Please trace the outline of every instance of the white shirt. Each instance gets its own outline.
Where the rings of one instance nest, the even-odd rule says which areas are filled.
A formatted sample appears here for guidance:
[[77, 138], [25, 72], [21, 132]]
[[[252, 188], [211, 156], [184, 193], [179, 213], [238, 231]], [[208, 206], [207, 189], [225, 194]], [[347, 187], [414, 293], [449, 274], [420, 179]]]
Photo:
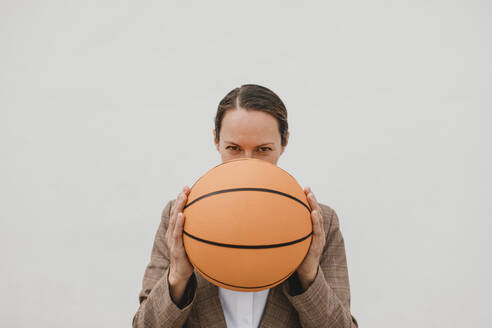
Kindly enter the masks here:
[[219, 297], [223, 310], [226, 323], [228, 328], [258, 328], [266, 303], [269, 289], [257, 292], [239, 292], [226, 289], [219, 287], [218, 290]]

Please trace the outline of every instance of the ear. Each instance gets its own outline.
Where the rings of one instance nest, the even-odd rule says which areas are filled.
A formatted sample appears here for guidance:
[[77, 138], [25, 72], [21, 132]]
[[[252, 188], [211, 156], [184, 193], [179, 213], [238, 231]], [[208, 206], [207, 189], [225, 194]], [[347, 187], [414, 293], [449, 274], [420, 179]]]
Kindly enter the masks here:
[[213, 129], [214, 141], [215, 145], [217, 149], [218, 151], [219, 149], [219, 141], [217, 140], [216, 131], [217, 130]]
[[285, 140], [285, 144], [286, 145], [282, 146], [281, 154], [283, 154], [283, 152], [284, 152], [289, 140], [290, 134], [290, 132], [287, 132], [286, 135]]

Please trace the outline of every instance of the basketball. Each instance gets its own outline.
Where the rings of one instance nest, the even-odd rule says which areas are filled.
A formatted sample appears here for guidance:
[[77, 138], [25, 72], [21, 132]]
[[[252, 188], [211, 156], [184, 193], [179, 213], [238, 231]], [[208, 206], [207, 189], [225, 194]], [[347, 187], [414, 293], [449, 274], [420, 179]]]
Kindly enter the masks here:
[[193, 267], [206, 279], [217, 286], [238, 291], [258, 291], [274, 287], [287, 279], [302, 262], [310, 246], [312, 235], [312, 227], [309, 204], [302, 188], [291, 175], [274, 164], [258, 159], [239, 159], [223, 163], [213, 168], [205, 174], [192, 186], [184, 211], [185, 219], [183, 235], [184, 248]]

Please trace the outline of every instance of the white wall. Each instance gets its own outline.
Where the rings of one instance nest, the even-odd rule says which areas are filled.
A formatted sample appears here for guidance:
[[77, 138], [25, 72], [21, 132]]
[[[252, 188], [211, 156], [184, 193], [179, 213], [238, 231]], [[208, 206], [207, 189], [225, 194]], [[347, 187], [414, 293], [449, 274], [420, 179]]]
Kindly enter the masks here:
[[218, 101], [231, 89], [245, 83], [259, 83], [273, 89], [288, 105], [292, 141], [278, 164], [293, 174], [303, 185], [311, 185], [319, 200], [337, 210], [345, 239], [352, 295], [352, 312], [362, 327], [491, 327], [491, 201], [492, 36], [491, 1], [364, 1], [322, 2], [266, 1], [234, 3], [227, 1], [1, 1], [0, 6], [0, 195], [0, 254], [3, 260], [0, 271], [0, 327], [128, 327], [138, 306], [138, 294], [163, 206], [182, 188], [221, 160], [212, 144], [213, 119]]

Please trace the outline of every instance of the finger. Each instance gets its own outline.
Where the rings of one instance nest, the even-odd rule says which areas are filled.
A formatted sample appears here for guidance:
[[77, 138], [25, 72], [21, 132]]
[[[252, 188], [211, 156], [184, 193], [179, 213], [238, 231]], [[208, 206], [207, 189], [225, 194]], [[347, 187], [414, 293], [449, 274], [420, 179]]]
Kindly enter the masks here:
[[319, 215], [317, 214], [319, 213], [317, 209], [314, 209], [311, 213], [311, 218], [313, 230], [313, 235], [317, 236], [318, 235], [320, 234]]
[[175, 216], [171, 216], [168, 227], [166, 234], [167, 239], [168, 243], [169, 246], [172, 239], [172, 235], [174, 231], [175, 227], [176, 220], [176, 216], [174, 215]]
[[310, 190], [307, 197], [311, 207], [314, 210], [319, 210], [317, 211], [321, 212], [321, 209], [317, 200], [313, 192], [311, 191]]
[[317, 255], [321, 254], [322, 251], [324, 247], [325, 239], [322, 214], [317, 210], [315, 210], [313, 216], [313, 221], [315, 221], [315, 224], [313, 224], [313, 244], [314, 250]]
[[183, 252], [184, 247], [183, 240], [183, 232], [184, 220], [183, 213], [178, 213], [176, 222], [176, 226], [174, 228], [173, 237], [174, 243], [174, 247], [176, 250], [180, 250], [180, 252]]
[[306, 195], [306, 197], [308, 201], [310, 208], [311, 211], [315, 209], [315, 206], [314, 206], [312, 197], [310, 196], [312, 193], [311, 187], [307, 186], [303, 190]]
[[176, 223], [174, 229], [173, 235], [174, 239], [174, 242], [176, 246], [181, 247], [183, 246], [183, 236], [182, 238], [183, 233], [184, 221], [184, 216], [182, 212], [178, 213]]
[[312, 191], [311, 187], [308, 186], [304, 188], [304, 192], [306, 193], [308, 201], [312, 209], [312, 212], [315, 211], [316, 218], [316, 225], [313, 221], [313, 226], [318, 225], [320, 229], [316, 231], [320, 231], [321, 234], [324, 238], [324, 230], [323, 223], [322, 210], [316, 198], [316, 197]]
[[[308, 186], [307, 186], [303, 189], [305, 190], [303, 190], [306, 195], [307, 198], [310, 192], [311, 192], [311, 188]], [[308, 201], [309, 203], [309, 200]]]
[[178, 196], [175, 201], [174, 201], [172, 206], [171, 209], [170, 213], [170, 217], [173, 217], [175, 215], [176, 211], [176, 206], [177, 200], [179, 196], [179, 193]]
[[176, 214], [177, 205], [179, 200], [182, 193], [185, 193], [187, 195], [189, 194], [190, 190], [187, 186], [185, 186], [178, 195], [171, 208], [171, 210], [170, 215], [172, 216]]
[[179, 195], [177, 202], [176, 211], [176, 213], [178, 213], [182, 212], [187, 201], [187, 195], [184, 190]]
[[322, 222], [322, 215], [319, 210], [318, 211], [317, 209], [312, 212], [313, 230], [313, 235], [314, 233], [315, 237], [324, 238], [324, 234]]
[[182, 196], [182, 192], [180, 192], [177, 196], [175, 202], [174, 200], [173, 206], [171, 210], [171, 217], [175, 217], [179, 211], [180, 203]]

